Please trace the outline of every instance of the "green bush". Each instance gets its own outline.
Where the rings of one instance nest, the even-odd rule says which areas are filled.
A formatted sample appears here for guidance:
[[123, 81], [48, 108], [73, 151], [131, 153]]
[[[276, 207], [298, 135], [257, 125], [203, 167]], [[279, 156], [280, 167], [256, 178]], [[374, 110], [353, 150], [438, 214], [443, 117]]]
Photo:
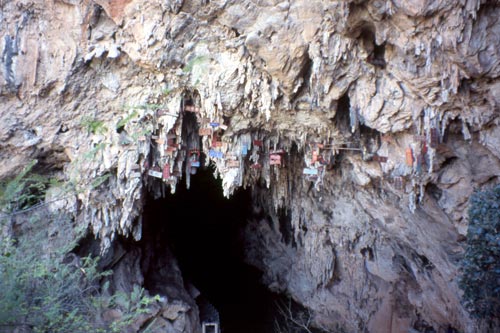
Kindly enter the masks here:
[[469, 222], [465, 255], [461, 263], [463, 272], [459, 284], [464, 293], [463, 298], [464, 305], [473, 317], [491, 322], [497, 320], [500, 316], [500, 184], [492, 189], [476, 192], [470, 197]]
[[50, 178], [33, 172], [33, 168], [36, 164], [38, 160], [34, 160], [27, 164], [18, 175], [11, 179], [0, 181], [0, 207], [3, 212], [12, 212], [22, 210], [30, 207], [40, 202], [44, 198], [46, 190], [51, 186], [60, 185], [56, 179]]
[[[0, 288], [3, 292], [0, 297], [0, 328], [20, 327], [29, 332], [92, 332], [92, 314], [98, 310], [93, 308], [92, 298], [97, 292], [95, 283], [103, 274], [96, 271], [96, 259], [85, 258], [80, 267], [64, 264], [62, 260], [62, 253], [55, 252], [49, 253], [40, 253], [37, 244], [31, 244], [27, 241], [15, 242], [10, 239], [3, 239], [0, 248]], [[34, 243], [41, 240], [34, 238]]]
[[[51, 183], [47, 178], [32, 174], [32, 169], [37, 161], [33, 161], [19, 175], [0, 184], [0, 232], [10, 230], [0, 235], [0, 332], [59, 333], [113, 333], [122, 332], [128, 326], [134, 323], [139, 316], [149, 311], [150, 305], [158, 301], [159, 297], [148, 297], [143, 288], [135, 286], [131, 293], [120, 292], [109, 293], [109, 284], [104, 282], [110, 271], [101, 272], [98, 268], [98, 258], [85, 257], [81, 258], [70, 252], [76, 247], [80, 235], [75, 231], [71, 217], [63, 212], [53, 213], [43, 201], [46, 189]], [[104, 312], [114, 308], [120, 315], [114, 322], [105, 322]], [[96, 187], [105, 182], [109, 176], [106, 175], [95, 180], [90, 186]], [[11, 228], [15, 219], [16, 228]], [[58, 231], [49, 234], [49, 229]]]
[[[133, 323], [138, 316], [149, 311], [148, 306], [159, 300], [158, 296], [149, 298], [141, 287], [135, 286], [132, 293], [117, 292], [107, 297], [108, 286], [106, 282], [101, 289], [99, 282], [112, 272], [99, 272], [98, 267], [98, 259], [89, 257], [81, 258], [66, 255], [68, 247], [60, 248], [48, 252], [40, 246], [43, 242], [38, 231], [37, 237], [14, 242], [10, 239], [3, 239], [0, 245], [0, 298], [0, 332], [8, 332], [14, 328], [23, 328], [25, 332], [44, 333], [53, 333], [122, 332], [124, 328]], [[108, 309], [118, 309], [122, 316], [113, 322], [105, 322], [102, 315]]]

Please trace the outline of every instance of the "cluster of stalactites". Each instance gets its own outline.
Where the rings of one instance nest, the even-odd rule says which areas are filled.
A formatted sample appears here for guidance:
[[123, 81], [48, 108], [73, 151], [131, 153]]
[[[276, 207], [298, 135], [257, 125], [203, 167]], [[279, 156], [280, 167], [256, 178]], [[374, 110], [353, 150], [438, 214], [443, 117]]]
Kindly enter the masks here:
[[[239, 187], [247, 187], [263, 181], [272, 190], [275, 208], [286, 206], [290, 199], [289, 190], [290, 182], [299, 181], [313, 182], [316, 189], [321, 190], [324, 178], [331, 170], [335, 169], [339, 154], [361, 154], [364, 162], [376, 162], [380, 163], [383, 174], [387, 176], [394, 190], [409, 193], [410, 210], [414, 211], [417, 199], [422, 200], [423, 196], [421, 176], [424, 172], [431, 175], [436, 150], [447, 124], [448, 118], [443, 118], [431, 108], [424, 110], [423, 115], [416, 119], [416, 133], [412, 134], [407, 133], [378, 135], [374, 140], [380, 143], [376, 145], [368, 145], [363, 139], [356, 110], [350, 110], [350, 133], [330, 138], [329, 134], [304, 132], [300, 134], [250, 128], [245, 131], [233, 132], [230, 123], [230, 119], [222, 116], [222, 112], [207, 112], [191, 100], [183, 99], [177, 112], [171, 113], [167, 110], [157, 110], [157, 120], [155, 129], [147, 141], [152, 145], [149, 156], [142, 167], [147, 171], [148, 175], [161, 181], [159, 186], [157, 181], [148, 181], [149, 187], [164, 196], [166, 187], [173, 193], [182, 176], [186, 178], [186, 186], [190, 187], [190, 177], [201, 167], [214, 166], [215, 176], [221, 176], [224, 195], [228, 197]], [[403, 139], [394, 140], [396, 136]], [[389, 149], [390, 144], [396, 148]]]

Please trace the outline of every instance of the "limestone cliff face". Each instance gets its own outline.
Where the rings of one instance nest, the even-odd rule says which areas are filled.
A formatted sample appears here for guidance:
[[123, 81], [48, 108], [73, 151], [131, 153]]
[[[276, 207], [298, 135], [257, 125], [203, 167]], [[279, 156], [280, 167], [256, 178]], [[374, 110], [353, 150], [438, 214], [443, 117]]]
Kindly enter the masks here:
[[[43, 172], [59, 175], [86, 189], [65, 200], [76, 209], [78, 224], [89, 224], [106, 252], [118, 234], [141, 239], [141, 211], [147, 190], [157, 195], [174, 190], [179, 179], [196, 172], [199, 151], [217, 166], [227, 196], [240, 186], [254, 186], [255, 216], [247, 231], [248, 261], [265, 271], [265, 281], [272, 289], [285, 291], [314, 312], [316, 325], [328, 328], [343, 326], [349, 331], [396, 332], [432, 327], [439, 332], [451, 327], [467, 332], [474, 331], [475, 324], [461, 306], [456, 280], [466, 227], [467, 200], [473, 189], [498, 183], [500, 172], [500, 53], [500, 4], [496, 1], [466, 0], [314, 1], [94, 0], [12, 1], [0, 1], [0, 101], [0, 177], [11, 175], [31, 159], [37, 158]], [[107, 182], [98, 188], [85, 186], [100, 180]]]

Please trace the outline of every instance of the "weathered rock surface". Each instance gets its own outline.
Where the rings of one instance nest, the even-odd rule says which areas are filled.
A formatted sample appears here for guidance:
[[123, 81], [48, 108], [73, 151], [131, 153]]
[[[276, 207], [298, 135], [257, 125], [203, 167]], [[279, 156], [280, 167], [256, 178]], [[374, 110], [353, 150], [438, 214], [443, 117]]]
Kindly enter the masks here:
[[[31, 159], [38, 158], [40, 171], [57, 175], [73, 183], [78, 190], [72, 199], [78, 208], [78, 223], [90, 226], [106, 252], [118, 234], [141, 239], [141, 210], [147, 189], [158, 196], [175, 188], [179, 178], [195, 173], [198, 149], [216, 165], [228, 196], [239, 186], [255, 186], [256, 215], [247, 232], [248, 261], [263, 269], [268, 286], [287, 293], [314, 311], [316, 324], [327, 328], [342, 325], [349, 331], [400, 332], [430, 326], [439, 332], [451, 327], [473, 333], [475, 324], [460, 305], [460, 292], [456, 283], [458, 262], [467, 225], [467, 200], [473, 189], [498, 183], [500, 174], [499, 125], [500, 83], [500, 4], [496, 1], [465, 0], [459, 1], [311, 1], [93, 0], [15, 1], [0, 1], [0, 102], [0, 178], [12, 175]], [[157, 166], [165, 182], [147, 175]]]

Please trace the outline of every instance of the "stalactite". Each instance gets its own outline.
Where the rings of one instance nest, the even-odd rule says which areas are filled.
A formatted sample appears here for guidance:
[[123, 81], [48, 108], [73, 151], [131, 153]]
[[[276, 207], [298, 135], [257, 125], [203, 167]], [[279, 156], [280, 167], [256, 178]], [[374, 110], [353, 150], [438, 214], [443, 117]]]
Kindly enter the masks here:
[[350, 115], [350, 124], [351, 132], [354, 133], [355, 133], [358, 128], [359, 124], [358, 109], [355, 107], [350, 107], [350, 111], [349, 109]]
[[472, 137], [469, 130], [466, 120], [462, 119], [462, 132], [464, 140], [469, 141], [470, 141]]
[[416, 196], [414, 188], [414, 184], [412, 182], [412, 189], [408, 197], [408, 207], [411, 212], [411, 213], [415, 213], [417, 207], [416, 204], [417, 199]]

